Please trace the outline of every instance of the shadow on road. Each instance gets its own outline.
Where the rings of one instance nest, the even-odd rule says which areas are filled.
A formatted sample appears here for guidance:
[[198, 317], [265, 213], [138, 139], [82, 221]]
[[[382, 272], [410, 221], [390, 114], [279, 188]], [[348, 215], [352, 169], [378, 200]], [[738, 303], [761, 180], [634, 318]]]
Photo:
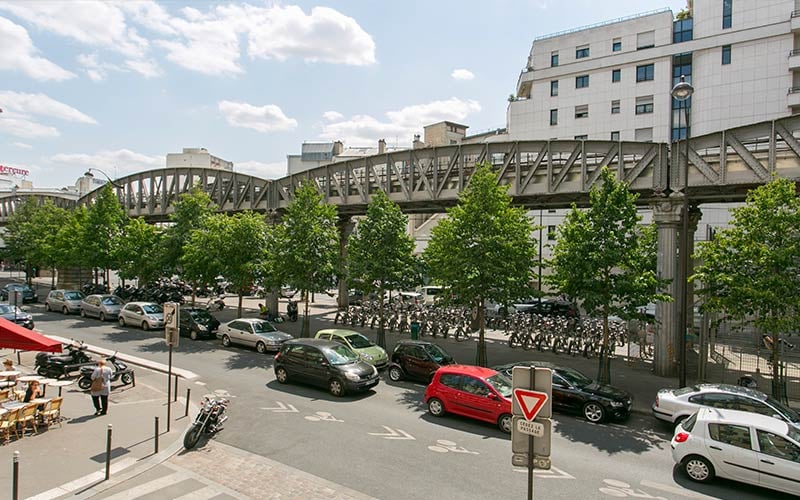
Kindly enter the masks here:
[[651, 428], [642, 428], [630, 419], [625, 425], [595, 424], [568, 416], [563, 416], [553, 420], [553, 431], [571, 441], [588, 444], [599, 450], [612, 454], [624, 452], [640, 454], [654, 448], [666, 451], [669, 450], [669, 442], [664, 435]]
[[768, 498], [771, 500], [783, 500], [796, 499], [796, 496], [775, 491], [744, 483], [736, 482], [728, 479], [716, 478], [708, 483], [700, 483], [690, 480], [682, 471], [677, 463], [673, 469], [673, 480], [682, 487], [714, 498], [735, 500], [747, 496]]
[[344, 404], [357, 402], [369, 398], [377, 393], [373, 390], [369, 390], [364, 392], [348, 393], [342, 397], [336, 397], [330, 394], [325, 388], [291, 382], [283, 385], [275, 380], [273, 380], [265, 384], [265, 386], [277, 392], [287, 393], [297, 396], [307, 398], [311, 401], [321, 400], [336, 403], [340, 403]]

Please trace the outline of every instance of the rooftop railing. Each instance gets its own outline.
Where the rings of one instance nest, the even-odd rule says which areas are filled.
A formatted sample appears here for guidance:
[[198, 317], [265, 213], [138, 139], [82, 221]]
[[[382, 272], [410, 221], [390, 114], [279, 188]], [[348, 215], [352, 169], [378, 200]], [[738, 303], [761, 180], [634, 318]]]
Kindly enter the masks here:
[[576, 32], [603, 26], [639, 18], [662, 13], [667, 12], [671, 12], [670, 8], [665, 7], [651, 11], [632, 15], [611, 20], [600, 22], [593, 24], [571, 29], [545, 35], [534, 38], [534, 42]]

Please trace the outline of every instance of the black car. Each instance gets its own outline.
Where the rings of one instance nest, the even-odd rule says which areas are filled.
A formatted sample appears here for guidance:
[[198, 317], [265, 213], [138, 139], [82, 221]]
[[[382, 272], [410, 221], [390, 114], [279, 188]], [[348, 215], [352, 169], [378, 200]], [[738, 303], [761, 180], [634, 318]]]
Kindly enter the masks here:
[[219, 321], [205, 309], [195, 308], [180, 308], [179, 331], [181, 336], [187, 336], [194, 340], [201, 338], [216, 338], [216, 331], [220, 325]]
[[0, 291], [0, 300], [9, 301], [9, 297], [18, 291], [19, 295], [19, 299], [22, 303], [29, 302], [38, 302], [38, 295], [35, 290], [26, 284], [12, 283], [4, 285]]
[[444, 365], [455, 364], [454, 358], [436, 344], [430, 342], [417, 340], [401, 340], [395, 346], [391, 356], [391, 360], [388, 371], [389, 378], [393, 381], [398, 381], [404, 378], [414, 379], [428, 384], [437, 370]]
[[33, 330], [34, 326], [34, 322], [31, 314], [20, 309], [20, 308], [13, 305], [5, 304], [0, 304], [0, 317], [12, 322], [16, 323], [28, 329]]
[[599, 423], [609, 419], [622, 420], [629, 416], [632, 403], [632, 399], [630, 394], [618, 388], [608, 385], [602, 385], [591, 379], [574, 369], [545, 362], [533, 361], [526, 361], [493, 367], [494, 369], [511, 377], [513, 366], [529, 366], [553, 369], [552, 394], [552, 409], [567, 412], [581, 413], [590, 422]]
[[298, 339], [286, 341], [282, 344], [281, 349], [275, 356], [274, 370], [278, 382], [283, 384], [291, 380], [328, 388], [332, 395], [339, 397], [348, 392], [366, 391], [377, 385], [379, 381], [378, 371], [373, 365], [361, 360], [360, 356], [349, 347], [334, 341], [318, 339]]

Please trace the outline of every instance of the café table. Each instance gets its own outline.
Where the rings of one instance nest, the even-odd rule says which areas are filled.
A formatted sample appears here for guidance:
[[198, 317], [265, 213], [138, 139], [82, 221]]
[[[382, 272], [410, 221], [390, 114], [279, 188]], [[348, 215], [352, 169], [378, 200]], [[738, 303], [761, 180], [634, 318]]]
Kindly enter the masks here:
[[11, 411], [9, 410], [14, 410], [25, 406], [29, 403], [25, 403], [17, 401], [7, 401], [9, 402], [2, 403], [0, 406], [5, 409]]
[[46, 392], [48, 384], [49, 386], [58, 381], [56, 379], [44, 378], [37, 381], [39, 382], [39, 383], [42, 388], [42, 392], [43, 396], [46, 396]]
[[51, 386], [58, 387], [59, 392], [58, 396], [61, 397], [62, 395], [62, 391], [63, 387], [68, 386], [74, 384], [76, 379], [69, 380], [65, 379], [61, 380], [57, 380], [48, 384]]
[[16, 378], [18, 382], [30, 382], [35, 380], [38, 381], [43, 379], [45, 378], [39, 375], [26, 375], [24, 376]]
[[[16, 385], [16, 377], [22, 373], [15, 370], [7, 370], [5, 371], [0, 371], [0, 389], [5, 388], [12, 387]], [[11, 380], [8, 379], [11, 378]]]

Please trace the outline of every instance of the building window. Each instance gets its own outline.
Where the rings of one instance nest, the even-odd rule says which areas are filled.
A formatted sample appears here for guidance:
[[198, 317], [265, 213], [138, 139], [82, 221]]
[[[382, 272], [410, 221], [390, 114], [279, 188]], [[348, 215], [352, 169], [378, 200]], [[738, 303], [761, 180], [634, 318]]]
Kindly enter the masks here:
[[575, 117], [576, 119], [581, 118], [587, 118], [589, 115], [588, 105], [580, 105], [575, 107]]
[[646, 114], [653, 113], [653, 95], [637, 97], [636, 102], [635, 114]]
[[731, 45], [726, 45], [722, 46], [722, 65], [727, 65], [731, 63]]
[[635, 129], [635, 141], [640, 142], [652, 142], [653, 135], [653, 131], [652, 126], [648, 128], [643, 128]]
[[575, 84], [576, 88], [585, 88], [589, 86], [589, 75], [584, 75], [580, 76], [577, 76], [575, 80]]
[[722, 29], [726, 29], [731, 28], [732, 24], [732, 4], [733, 0], [723, 0]]
[[553, 96], [558, 96], [558, 80], [555, 80], [550, 82], [550, 95]]
[[557, 125], [558, 119], [558, 110], [556, 109], [551, 109], [550, 112], [550, 125]]
[[654, 80], [654, 64], [650, 64], [637, 66], [636, 79], [637, 82], [648, 81]]
[[611, 133], [610, 140], [613, 141], [619, 141], [620, 139], [620, 132], [618, 131], [612, 131]]
[[648, 32], [637, 33], [637, 50], [651, 48], [655, 46], [655, 31], [646, 31]]
[[588, 139], [588, 135], [584, 134], [582, 135], [578, 135], [574, 136], [574, 139], [577, 140], [586, 140]]
[[576, 50], [576, 59], [587, 58], [590, 54], [590, 50], [588, 45], [584, 45], [586, 46], [577, 47]]
[[673, 22], [673, 43], [679, 43], [689, 41], [693, 39], [693, 18], [687, 18], [682, 20], [677, 20]]
[[612, 70], [612, 83], [620, 82], [621, 80], [621, 69], [616, 69]]
[[552, 52], [551, 55], [551, 67], [557, 67], [559, 64], [559, 59], [558, 52]]
[[622, 47], [622, 43], [620, 39], [618, 38], [613, 40], [612, 45], [612, 52], [617, 52], [621, 51]]
[[620, 112], [620, 100], [613, 100], [611, 103], [611, 114], [619, 114]]
[[554, 241], [556, 240], [557, 230], [557, 226], [553, 225], [548, 225], [547, 228], [547, 237], [548, 241]]

